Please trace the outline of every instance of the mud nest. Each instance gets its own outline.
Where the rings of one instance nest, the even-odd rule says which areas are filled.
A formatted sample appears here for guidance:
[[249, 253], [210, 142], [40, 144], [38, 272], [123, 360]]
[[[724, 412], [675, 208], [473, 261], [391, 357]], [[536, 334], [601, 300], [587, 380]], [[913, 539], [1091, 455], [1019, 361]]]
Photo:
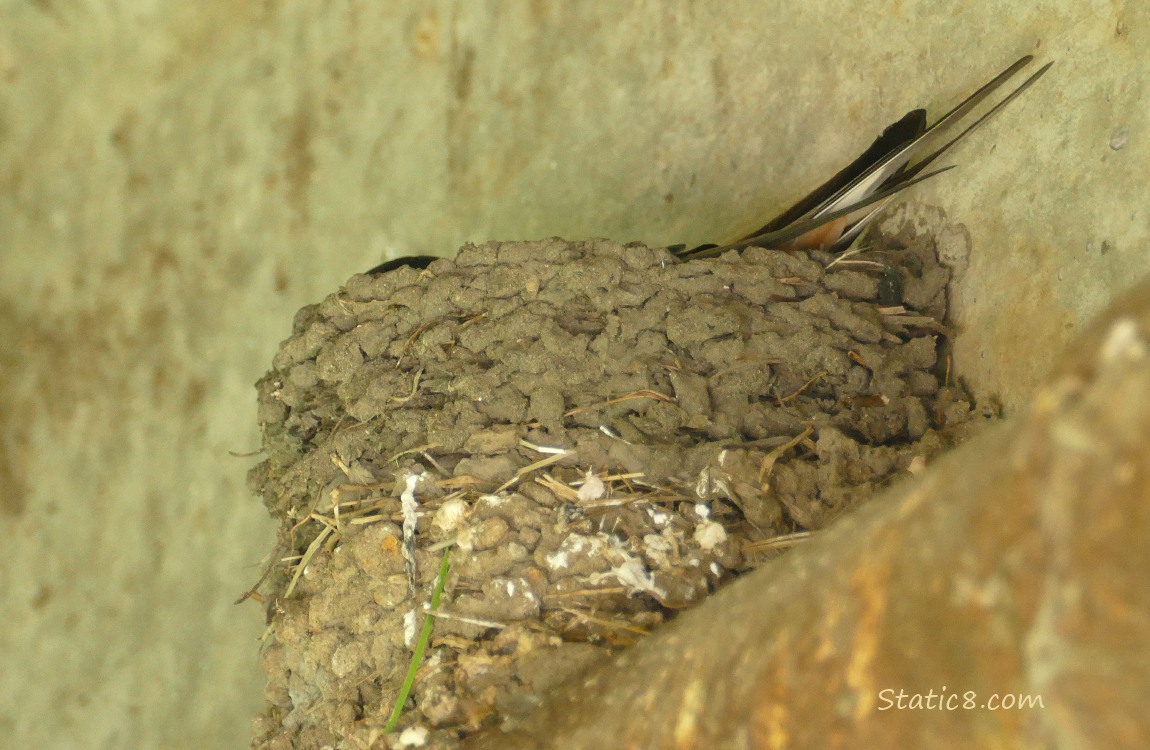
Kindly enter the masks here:
[[[258, 598], [267, 604], [270, 623], [263, 654], [269, 678], [267, 711], [256, 720], [256, 747], [452, 747], [481, 727], [512, 725], [554, 687], [638, 639], [727, 581], [768, 559], [958, 440], [983, 416], [949, 379], [945, 317], [949, 269], [939, 263], [932, 238], [905, 233], [884, 247], [852, 258], [753, 249], [716, 259], [679, 263], [664, 249], [605, 241], [496, 243], [464, 247], [455, 259], [351, 280], [323, 301], [302, 309], [257, 391], [267, 459], [251, 471], [251, 483], [281, 524], [280, 546]], [[413, 642], [447, 548], [452, 550], [432, 638], [395, 734], [382, 733], [412, 658]]]

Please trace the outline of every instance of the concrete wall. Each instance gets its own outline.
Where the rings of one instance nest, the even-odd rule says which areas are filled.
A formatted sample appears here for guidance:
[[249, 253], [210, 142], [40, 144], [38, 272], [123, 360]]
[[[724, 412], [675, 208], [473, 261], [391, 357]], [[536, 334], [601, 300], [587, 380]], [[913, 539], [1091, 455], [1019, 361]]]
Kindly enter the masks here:
[[863, 4], [833, 0], [781, 9], [763, 3], [375, 2], [306, 3], [2, 0], [0, 6], [0, 531], [6, 548], [0, 568], [0, 737], [19, 747], [236, 747], [246, 743], [249, 716], [262, 702], [256, 647], [263, 620], [257, 606], [232, 607], [271, 544], [271, 526], [243, 484], [249, 459], [230, 456], [259, 447], [252, 388], [298, 308], [385, 257], [416, 252], [451, 253], [464, 240], [596, 235], [655, 243], [705, 241], [753, 226], [831, 174], [909, 107], [945, 108], [1024, 52], [1058, 63], [1045, 80], [957, 151], [962, 168], [914, 192], [967, 226], [974, 246], [957, 302], [964, 335], [956, 364], [979, 391], [1016, 405], [1069, 335], [1116, 293], [1150, 271], [1150, 222], [1143, 188], [1150, 169], [1149, 24], [1140, 3], [886, 1]]

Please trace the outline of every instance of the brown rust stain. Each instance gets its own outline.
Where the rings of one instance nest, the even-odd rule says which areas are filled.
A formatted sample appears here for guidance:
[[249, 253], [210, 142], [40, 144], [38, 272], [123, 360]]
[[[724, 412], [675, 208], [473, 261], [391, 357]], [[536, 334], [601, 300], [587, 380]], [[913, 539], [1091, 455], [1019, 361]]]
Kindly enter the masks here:
[[411, 34], [411, 49], [414, 56], [422, 61], [431, 62], [437, 61], [440, 55], [442, 24], [438, 14], [435, 10], [431, 10], [416, 21], [415, 26]]
[[142, 368], [153, 404], [174, 397], [176, 408], [192, 415], [204, 406], [209, 384], [181, 373], [173, 375], [164, 355], [173, 325], [171, 311], [161, 299], [143, 307], [136, 319], [129, 319], [118, 300], [107, 300], [90, 309], [59, 312], [47, 305], [28, 311], [7, 303], [0, 303], [0, 514], [18, 516], [27, 511], [29, 500], [36, 495], [36, 473], [67, 459], [52, 454], [56, 435], [62, 443], [80, 411], [87, 408], [96, 423], [90, 438], [112, 449], [122, 431], [115, 420], [129, 418], [138, 392], [138, 376]]
[[892, 571], [891, 561], [873, 552], [861, 559], [850, 577], [850, 588], [861, 605], [857, 620], [852, 647], [846, 666], [846, 682], [858, 697], [852, 717], [859, 722], [872, 712], [876, 695], [875, 676], [875, 662], [881, 649], [881, 635], [888, 606], [887, 602]]
[[297, 230], [306, 229], [310, 223], [310, 214], [308, 202], [308, 192], [316, 167], [316, 161], [312, 148], [315, 124], [313, 120], [313, 107], [305, 97], [297, 106], [289, 122], [287, 138], [283, 148], [284, 168], [288, 200], [294, 214], [293, 228]]
[[[27, 469], [32, 453], [31, 422], [27, 413], [27, 402], [11, 397], [4, 373], [0, 372], [0, 423], [0, 515], [19, 516], [24, 513], [30, 488]], [[5, 362], [1, 370], [7, 371], [8, 366]]]

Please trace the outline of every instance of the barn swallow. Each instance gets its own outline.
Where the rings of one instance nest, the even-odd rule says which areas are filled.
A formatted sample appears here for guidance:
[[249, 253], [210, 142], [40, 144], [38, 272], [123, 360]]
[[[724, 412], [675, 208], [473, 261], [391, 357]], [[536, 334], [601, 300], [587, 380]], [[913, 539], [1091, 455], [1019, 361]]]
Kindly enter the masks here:
[[721, 245], [705, 245], [690, 249], [679, 246], [671, 250], [681, 259], [714, 257], [730, 250], [739, 250], [753, 246], [777, 249], [819, 249], [833, 251], [846, 249], [897, 193], [954, 167], [945, 167], [923, 174], [924, 169], [1027, 89], [1053, 65], [1049, 62], [951, 139], [918, 161], [911, 163], [935, 137], [959, 122], [973, 109], [1034, 59], [1028, 54], [1015, 62], [931, 125], [926, 126], [926, 109], [914, 109], [888, 127], [863, 154], [823, 185], [757, 230], [732, 242]]
[[[912, 164], [912, 160], [939, 135], [957, 123], [1034, 59], [1028, 54], [1015, 62], [931, 125], [926, 125], [926, 109], [914, 109], [887, 128], [864, 153], [824, 184], [757, 230], [734, 241], [723, 245], [708, 244], [689, 249], [682, 245], [667, 248], [680, 259], [715, 257], [729, 250], [740, 250], [753, 246], [777, 249], [819, 249], [833, 251], [846, 249], [893, 198], [897, 194], [916, 184], [950, 170], [953, 166], [943, 167], [923, 174], [923, 170], [1027, 89], [1054, 64], [1046, 64], [968, 126], [935, 150]], [[366, 272], [379, 275], [406, 265], [424, 269], [436, 258], [432, 256], [412, 256], [390, 260]]]
[[406, 256], [393, 259], [380, 264], [363, 273], [370, 275], [379, 275], [407, 266], [419, 269], [427, 268], [432, 262], [440, 258], [437, 256]]

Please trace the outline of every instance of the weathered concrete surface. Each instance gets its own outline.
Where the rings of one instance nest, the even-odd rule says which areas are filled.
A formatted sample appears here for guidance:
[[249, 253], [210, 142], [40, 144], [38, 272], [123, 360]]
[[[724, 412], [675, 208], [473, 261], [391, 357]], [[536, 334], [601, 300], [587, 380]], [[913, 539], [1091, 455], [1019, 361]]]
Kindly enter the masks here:
[[957, 299], [964, 329], [956, 363], [978, 388], [1018, 405], [1075, 326], [1150, 267], [1144, 176], [1150, 169], [1147, 42], [1150, 22], [1133, 4], [958, 2], [943, 13], [927, 0], [859, 4], [832, 0], [781, 8], [750, 2], [605, 7], [584, 3], [347, 2], [335, 4], [11, 1], [0, 3], [0, 528], [7, 542], [0, 578], [0, 648], [7, 666], [0, 681], [0, 735], [21, 746], [196, 747], [242, 745], [263, 696], [252, 640], [263, 628], [256, 608], [235, 610], [229, 601], [250, 583], [272, 534], [261, 508], [242, 486], [247, 463], [227, 456], [257, 446], [253, 381], [264, 371], [294, 312], [388, 254], [453, 251], [464, 240], [597, 235], [652, 243], [702, 240], [750, 226], [824, 179], [906, 109], [921, 105], [943, 109], [1024, 51], [1058, 62], [1046, 80], [958, 151], [962, 169], [915, 193], [968, 226], [975, 247]]
[[1150, 591], [1145, 579], [1150, 559], [1150, 283], [1144, 283], [1120, 312], [1095, 325], [1056, 377], [1038, 391], [1027, 413], [947, 455], [919, 479], [873, 502], [784, 558], [743, 578], [550, 703], [517, 735], [492, 734], [476, 748], [726, 748], [989, 747], [1130, 748], [1150, 746]]

